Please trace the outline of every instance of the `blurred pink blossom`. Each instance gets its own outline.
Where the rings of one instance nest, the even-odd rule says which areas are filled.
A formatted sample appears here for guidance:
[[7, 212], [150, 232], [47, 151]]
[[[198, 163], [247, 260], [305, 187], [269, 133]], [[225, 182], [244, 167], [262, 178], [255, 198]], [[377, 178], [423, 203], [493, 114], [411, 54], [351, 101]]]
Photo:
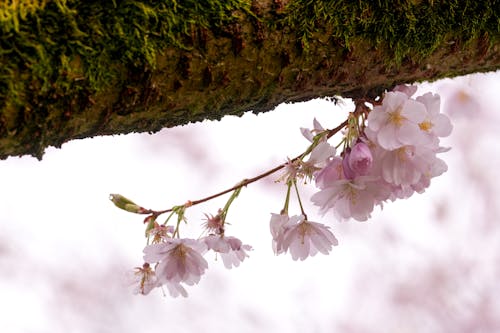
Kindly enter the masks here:
[[154, 271], [153, 271], [148, 263], [146, 263], [141, 267], [136, 267], [132, 273], [131, 271], [130, 282], [131, 286], [133, 286], [133, 294], [139, 294], [146, 295], [153, 289], [158, 286], [156, 275]]
[[418, 88], [416, 85], [411, 85], [401, 84], [403, 85], [398, 85], [394, 87], [392, 91], [396, 91], [401, 92], [405, 94], [409, 97], [410, 97], [413, 95], [414, 95]]
[[199, 282], [201, 277], [209, 265], [202, 255], [207, 248], [204, 242], [191, 239], [171, 239], [162, 243], [149, 245], [144, 248], [144, 260], [148, 263], [158, 263], [155, 271], [159, 284], [170, 283], [185, 283], [189, 285], [193, 285]]

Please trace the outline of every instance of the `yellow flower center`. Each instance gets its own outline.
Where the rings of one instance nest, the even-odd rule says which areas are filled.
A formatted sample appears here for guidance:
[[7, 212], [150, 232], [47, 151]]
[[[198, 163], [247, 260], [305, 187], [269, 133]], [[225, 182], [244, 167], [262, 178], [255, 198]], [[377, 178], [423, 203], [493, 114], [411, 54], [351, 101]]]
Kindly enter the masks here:
[[389, 115], [389, 122], [399, 127], [403, 124], [403, 121], [408, 119], [401, 115], [402, 108], [400, 107], [398, 107], [394, 112], [390, 112]]
[[419, 128], [424, 131], [429, 132], [430, 130], [433, 126], [433, 124], [429, 121], [425, 121], [421, 123], [419, 123]]
[[410, 147], [402, 147], [398, 149], [397, 148], [396, 155], [400, 162], [406, 162], [413, 157], [415, 153], [413, 149]]
[[182, 244], [180, 244], [172, 250], [174, 255], [182, 260], [185, 260], [187, 250], [185, 246]]

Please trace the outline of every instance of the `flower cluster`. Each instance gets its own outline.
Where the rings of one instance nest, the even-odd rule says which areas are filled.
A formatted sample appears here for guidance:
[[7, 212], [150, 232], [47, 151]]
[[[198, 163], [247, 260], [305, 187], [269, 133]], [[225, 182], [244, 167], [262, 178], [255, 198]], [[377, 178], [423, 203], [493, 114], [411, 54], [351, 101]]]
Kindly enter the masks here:
[[361, 221], [367, 220], [376, 205], [381, 205], [384, 201], [410, 197], [415, 192], [422, 193], [430, 184], [431, 179], [444, 173], [447, 169], [446, 163], [436, 155], [447, 150], [439, 146], [439, 138], [451, 134], [452, 126], [448, 118], [439, 111], [440, 99], [438, 95], [428, 93], [413, 99], [414, 90], [407, 87], [402, 91], [394, 91], [386, 93], [380, 105], [375, 105], [366, 118], [366, 124], [358, 122], [354, 129], [349, 128], [343, 152], [338, 156], [331, 158], [325, 166], [314, 174], [316, 185], [320, 190], [311, 197], [312, 202], [319, 207], [322, 214], [332, 210], [339, 219], [351, 218]]
[[[248, 256], [247, 252], [252, 250], [251, 246], [243, 244], [238, 238], [225, 235], [225, 220], [230, 204], [239, 193], [237, 189], [233, 194], [224, 208], [218, 211], [215, 216], [206, 214], [206, 221], [203, 225], [206, 235], [197, 239], [179, 238], [179, 227], [181, 221], [186, 221], [184, 214], [186, 208], [190, 203], [183, 206], [178, 206], [171, 209], [172, 213], [163, 224], [159, 224], [156, 219], [160, 213], [142, 208], [142, 212], [150, 214], [144, 221], [147, 225], [146, 232], [148, 243], [144, 249], [144, 263], [142, 267], [136, 267], [130, 281], [134, 288], [134, 293], [147, 294], [156, 287], [166, 287], [170, 295], [174, 297], [182, 296], [187, 298], [187, 292], [183, 285], [191, 286], [198, 283], [208, 267], [208, 263], [204, 257], [207, 252], [211, 250], [221, 257], [225, 268], [238, 267]], [[112, 201], [126, 204], [128, 208], [135, 205], [134, 203], [120, 195], [115, 194], [111, 196]], [[175, 213], [178, 217], [176, 227], [167, 223]]]
[[[308, 220], [299, 192], [299, 185], [314, 183], [319, 190], [310, 199], [322, 215], [332, 211], [339, 220], [353, 219], [364, 222], [370, 217], [374, 207], [388, 201], [410, 197], [414, 192], [421, 193], [430, 185], [431, 179], [444, 173], [447, 169], [445, 162], [436, 156], [448, 150], [440, 146], [440, 138], [450, 135], [452, 126], [448, 118], [440, 112], [440, 96], [430, 93], [413, 98], [417, 88], [413, 86], [397, 86], [394, 90], [386, 93], [380, 100], [356, 100], [356, 108], [345, 122], [331, 130], [324, 129], [315, 118], [312, 130], [301, 129], [303, 135], [310, 143], [309, 147], [300, 155], [260, 175], [243, 181], [231, 188], [205, 198], [160, 211], [147, 209], [118, 194], [113, 194], [109, 197], [117, 207], [132, 213], [148, 215], [145, 219], [147, 244], [144, 250], [144, 264], [133, 271], [132, 278], [135, 293], [147, 294], [156, 287], [165, 287], [171, 296], [188, 296], [185, 287], [197, 284], [209, 266], [204, 255], [210, 251], [220, 258], [227, 269], [237, 267], [244, 261], [252, 247], [244, 244], [238, 238], [226, 235], [226, 218], [229, 208], [244, 186], [282, 170], [282, 174], [277, 181], [283, 181], [287, 186], [285, 202], [280, 214], [271, 214], [270, 231], [274, 253], [278, 255], [289, 253], [293, 260], [303, 260], [318, 253], [327, 254], [339, 243], [329, 226]], [[232, 192], [225, 206], [214, 215], [206, 214], [202, 236], [196, 239], [179, 237], [181, 222], [187, 222], [185, 212], [187, 208]], [[292, 216], [288, 215], [292, 192], [296, 195], [300, 213]], [[333, 147], [328, 141], [343, 129], [343, 135], [339, 144]], [[171, 213], [162, 225], [156, 221], [164, 213]], [[177, 215], [177, 223], [170, 223], [171, 217]]]

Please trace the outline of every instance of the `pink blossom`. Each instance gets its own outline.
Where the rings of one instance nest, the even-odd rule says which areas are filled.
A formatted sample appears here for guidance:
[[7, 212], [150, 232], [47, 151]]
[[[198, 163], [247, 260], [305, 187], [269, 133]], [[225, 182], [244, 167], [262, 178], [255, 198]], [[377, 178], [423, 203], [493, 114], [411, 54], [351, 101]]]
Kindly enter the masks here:
[[286, 225], [288, 224], [289, 218], [288, 214], [277, 214], [273, 213], [270, 221], [270, 228], [271, 234], [273, 238], [272, 242], [272, 246], [275, 254], [280, 254], [285, 252], [282, 244], [283, 240], [284, 233], [286, 229]]
[[169, 283], [178, 283], [182, 282], [191, 285], [198, 283], [202, 275], [208, 267], [206, 260], [202, 257], [202, 253], [206, 251], [207, 248], [204, 242], [200, 242], [192, 239], [171, 239], [162, 243], [149, 245], [144, 248], [144, 260], [149, 263], [158, 263], [156, 270], [156, 275], [160, 284]]
[[345, 152], [344, 150], [342, 161], [342, 168], [344, 176], [347, 179], [351, 179], [355, 178], [356, 174], [355, 173], [351, 168], [349, 164], [349, 162], [351, 152], [349, 147]]
[[292, 161], [289, 157], [287, 161], [284, 165], [283, 172], [279, 178], [278, 177], [278, 181], [283, 181], [287, 183], [294, 180], [299, 176], [300, 166], [298, 161]]
[[410, 85], [402, 84], [394, 87], [392, 91], [396, 91], [401, 92], [405, 94], [409, 97], [410, 97], [415, 94], [416, 90], [417, 92], [418, 87], [414, 85]]
[[284, 232], [282, 242], [282, 248], [285, 252], [289, 250], [293, 260], [304, 260], [309, 256], [313, 256], [319, 252], [327, 254], [331, 251], [332, 247], [338, 245], [338, 241], [328, 227], [319, 223], [307, 221], [303, 215], [297, 215], [291, 217], [288, 222], [286, 230]]
[[325, 141], [322, 141], [313, 148], [307, 161], [303, 161], [299, 159], [293, 160], [288, 159], [288, 162], [284, 166], [284, 171], [277, 181], [283, 180], [288, 183], [288, 182], [296, 180], [298, 178], [313, 178], [314, 174], [325, 166], [336, 153], [336, 149]]
[[403, 185], [413, 185], [418, 183], [423, 175], [431, 173], [432, 168], [437, 159], [435, 151], [425, 146], [404, 146], [392, 151], [387, 151], [380, 156], [380, 161], [382, 169], [382, 176], [385, 181], [396, 186]]
[[410, 185], [400, 185], [399, 187], [395, 187], [392, 192], [392, 201], [396, 198], [407, 198], [411, 196], [414, 192], [421, 193], [425, 192], [425, 189], [430, 186], [431, 179], [440, 175], [447, 171], [447, 167], [446, 163], [442, 160], [436, 157], [430, 165], [428, 166], [427, 171], [422, 174], [418, 182], [414, 184]]
[[390, 188], [377, 177], [369, 176], [360, 176], [353, 179], [341, 179], [333, 182], [326, 187], [322, 189], [311, 197], [311, 201], [316, 205], [320, 207], [320, 213], [324, 214], [330, 210], [340, 219], [346, 219], [353, 218], [359, 221], [366, 221], [369, 217], [375, 206], [388, 198], [390, 193]]
[[242, 244], [241, 240], [234, 237], [226, 237], [228, 242], [230, 246], [230, 251], [225, 253], [221, 253], [221, 257], [226, 268], [230, 269], [230, 268], [239, 266], [240, 262], [243, 262], [246, 257], [249, 257], [246, 251], [251, 251], [252, 249], [251, 245], [246, 245]]
[[207, 246], [207, 250], [212, 250], [216, 252], [221, 253], [229, 252], [231, 248], [226, 238], [222, 235], [217, 235], [211, 234], [201, 239]]
[[210, 214], [205, 214], [206, 220], [206, 221], [203, 225], [208, 232], [212, 232], [218, 234], [220, 234], [224, 232], [223, 221], [221, 215], [221, 210], [219, 209], [218, 213], [214, 216]]
[[238, 268], [239, 264], [249, 255], [245, 252], [253, 249], [250, 245], [243, 245], [241, 241], [237, 238], [231, 236], [215, 235], [210, 235], [203, 238], [208, 248], [220, 254], [221, 257], [226, 268], [231, 269], [233, 266]]
[[312, 178], [314, 173], [323, 168], [336, 153], [336, 149], [325, 141], [319, 143], [311, 152], [309, 159], [307, 161], [300, 163], [300, 173], [305, 177]]
[[444, 106], [445, 112], [457, 119], [461, 117], [467, 118], [476, 117], [480, 116], [480, 113], [485, 109], [483, 105], [481, 105], [481, 101], [478, 97], [478, 94], [471, 90], [471, 87], [453, 87], [454, 91], [451, 91], [446, 99], [446, 102]]
[[159, 243], [164, 241], [171, 237], [174, 231], [174, 227], [172, 226], [159, 225], [157, 222], [154, 222], [153, 228], [148, 231], [147, 230], [148, 237], [152, 237], [152, 243]]
[[373, 159], [372, 154], [367, 144], [363, 142], [357, 142], [352, 148], [349, 155], [348, 160], [348, 164], [354, 175], [359, 176], [364, 176], [369, 174], [372, 165]]
[[320, 133], [325, 131], [325, 130], [322, 126], [317, 120], [318, 119], [314, 118], [313, 123], [313, 129], [311, 130], [304, 128], [302, 128], [300, 129], [302, 134], [308, 141], [313, 142], [315, 136]]
[[453, 128], [449, 118], [445, 115], [440, 112], [440, 96], [436, 94], [428, 93], [423, 95], [416, 98], [417, 101], [425, 105], [426, 109], [426, 115], [424, 120], [419, 123], [419, 128], [425, 133], [427, 137], [429, 142], [437, 141], [437, 137], [445, 137], [450, 135]]
[[132, 273], [130, 278], [132, 287], [134, 285], [133, 294], [139, 294], [146, 295], [153, 289], [158, 286], [158, 283], [155, 272], [153, 271], [148, 263], [144, 263], [143, 267], [136, 267]]
[[336, 149], [328, 143], [326, 142], [320, 142], [317, 146], [312, 149], [308, 162], [318, 165], [320, 164], [323, 165], [332, 157], [336, 155]]
[[410, 98], [405, 93], [399, 92], [387, 92], [383, 100], [381, 106], [375, 106], [368, 116], [368, 126], [365, 131], [366, 134], [371, 141], [375, 142], [383, 148], [389, 150], [393, 150], [405, 145], [413, 145], [418, 144], [425, 140], [424, 133], [419, 129], [419, 124], [425, 120], [426, 112], [425, 105]]
[[331, 183], [340, 179], [344, 179], [345, 178], [343, 170], [343, 160], [339, 157], [335, 157], [328, 162], [327, 162], [325, 166], [314, 174], [315, 182], [316, 186], [321, 189], [325, 188]]
[[167, 281], [162, 285], [166, 286], [169, 293], [173, 298], [180, 296], [187, 297], [188, 295], [187, 291], [185, 289], [180, 283], [176, 283]]

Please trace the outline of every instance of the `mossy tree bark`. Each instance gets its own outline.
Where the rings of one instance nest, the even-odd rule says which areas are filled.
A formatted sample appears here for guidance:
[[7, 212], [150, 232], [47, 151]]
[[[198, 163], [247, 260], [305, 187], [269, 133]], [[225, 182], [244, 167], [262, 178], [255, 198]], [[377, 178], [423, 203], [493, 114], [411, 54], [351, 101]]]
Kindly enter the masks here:
[[500, 69], [499, 42], [500, 34], [500, 1], [434, 1], [416, 0], [398, 1], [206, 0], [162, 1], [19, 0], [0, 3], [0, 158], [28, 154], [41, 158], [47, 145], [58, 146], [71, 139], [131, 132], [153, 132], [164, 128], [207, 119], [219, 119], [226, 114], [239, 115], [246, 111], [262, 112], [271, 110], [282, 102], [302, 101], [318, 97], [337, 96], [359, 98], [376, 95], [393, 85]]

